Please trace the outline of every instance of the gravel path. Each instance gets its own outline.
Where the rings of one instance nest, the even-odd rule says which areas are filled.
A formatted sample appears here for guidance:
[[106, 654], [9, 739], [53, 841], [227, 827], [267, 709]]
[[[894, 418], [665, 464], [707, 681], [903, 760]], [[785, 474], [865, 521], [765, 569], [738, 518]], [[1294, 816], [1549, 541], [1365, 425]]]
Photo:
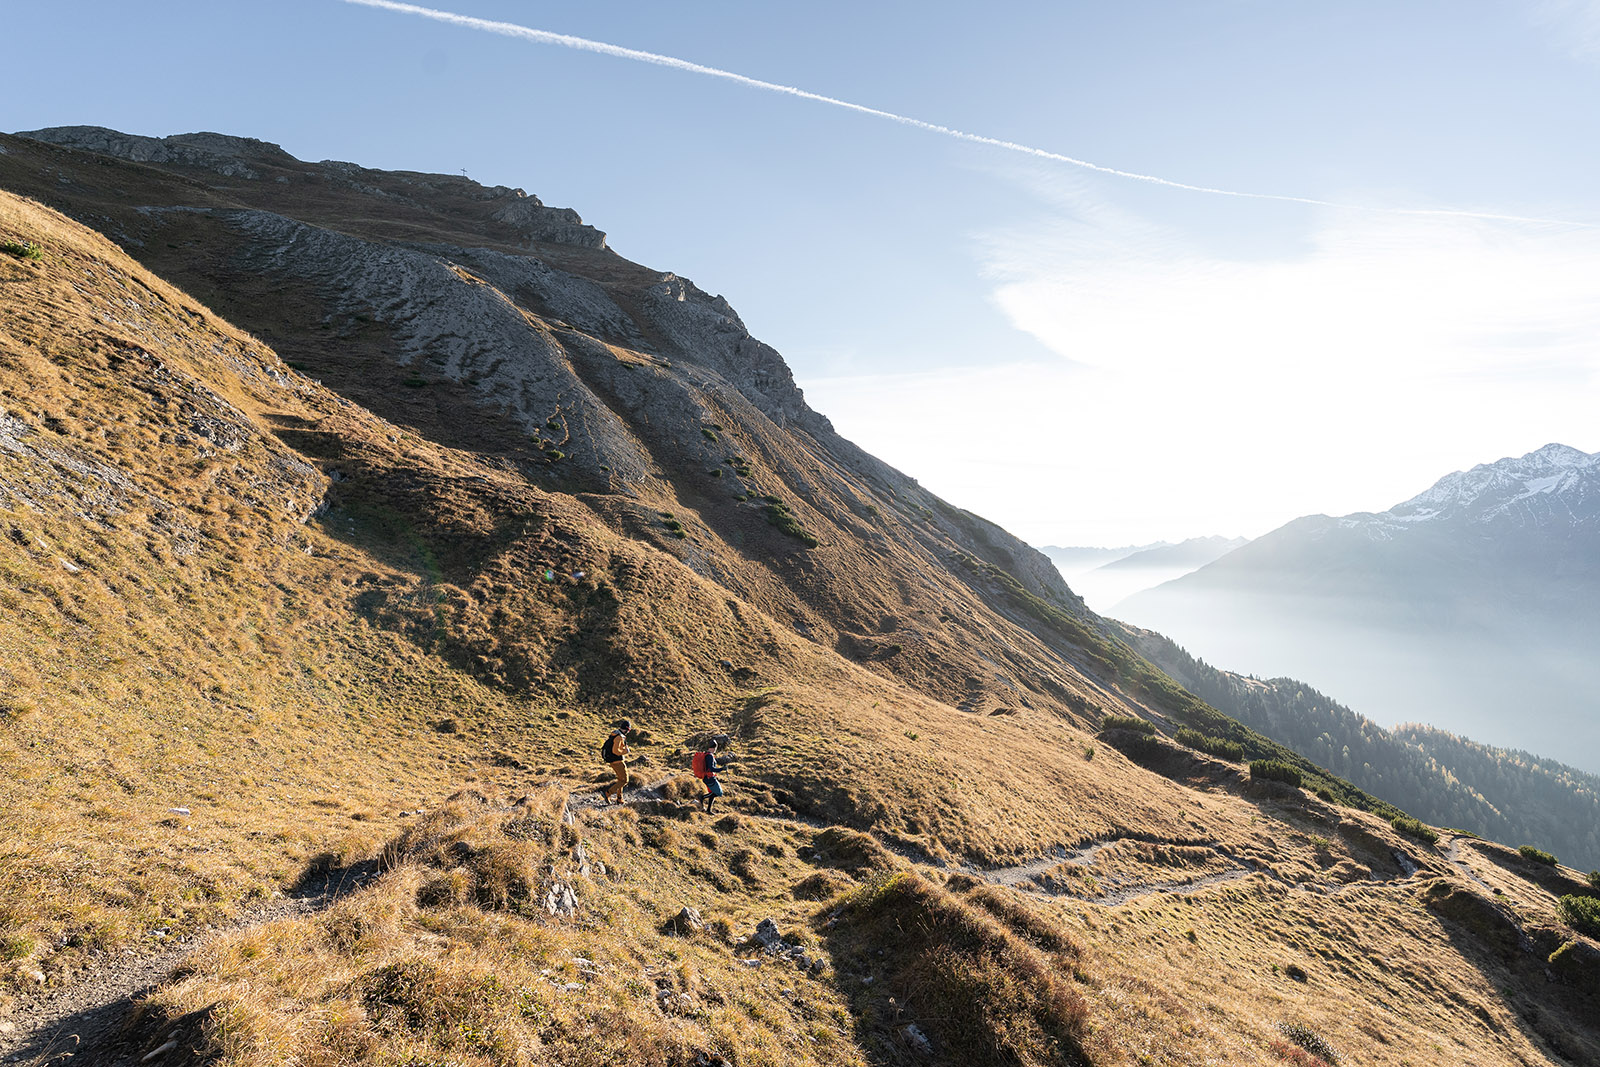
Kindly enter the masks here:
[[14, 1031], [0, 1034], [0, 1063], [43, 1065], [70, 1061], [75, 1066], [132, 1062], [120, 1039], [131, 1010], [137, 999], [156, 988], [198, 944], [214, 937], [282, 919], [314, 914], [369, 881], [377, 872], [376, 862], [322, 876], [242, 912], [234, 923], [198, 936], [177, 939], [157, 951], [140, 954], [130, 948], [98, 958], [88, 976], [63, 985], [24, 995], [20, 1009], [9, 1021], [17, 1025]]

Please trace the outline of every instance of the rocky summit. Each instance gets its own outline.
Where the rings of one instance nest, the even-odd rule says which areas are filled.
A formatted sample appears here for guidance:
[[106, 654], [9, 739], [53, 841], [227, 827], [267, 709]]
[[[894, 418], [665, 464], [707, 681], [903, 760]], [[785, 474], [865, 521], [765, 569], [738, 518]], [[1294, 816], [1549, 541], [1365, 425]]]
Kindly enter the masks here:
[[[214, 133], [148, 138], [72, 126], [0, 138], [0, 791], [0, 1051], [32, 1063], [71, 1051], [74, 1063], [848, 1064], [1577, 1063], [1599, 1060], [1600, 962], [1592, 881], [1548, 854], [1430, 826], [1216, 711], [1151, 665], [1069, 590], [1046, 557], [843, 440], [725, 300], [681, 277], [626, 261], [573, 212], [462, 178], [299, 161], [272, 144]], [[726, 796], [705, 812], [690, 756], [716, 740]], [[599, 747], [615, 731], [626, 737], [631, 782], [614, 805]]]

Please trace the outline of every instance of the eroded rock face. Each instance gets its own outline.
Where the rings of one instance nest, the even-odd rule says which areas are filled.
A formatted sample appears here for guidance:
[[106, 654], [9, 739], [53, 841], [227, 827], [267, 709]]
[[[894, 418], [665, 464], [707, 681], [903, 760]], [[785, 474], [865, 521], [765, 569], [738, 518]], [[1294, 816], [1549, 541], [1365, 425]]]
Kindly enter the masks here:
[[492, 218], [513, 228], [527, 240], [576, 245], [597, 248], [605, 248], [605, 234], [583, 223], [577, 212], [566, 208], [552, 208], [544, 206], [537, 197], [523, 195], [492, 213]]
[[[533, 436], [547, 430], [552, 419], [564, 428], [558, 445], [573, 464], [595, 473], [604, 465], [624, 482], [637, 482], [649, 473], [652, 462], [617, 415], [599, 401], [575, 373], [567, 352], [552, 333], [535, 325], [498, 287], [459, 270], [444, 256], [362, 240], [261, 210], [229, 214], [228, 222], [250, 239], [243, 255], [254, 270], [313, 283], [339, 314], [368, 316], [394, 331], [396, 363], [470, 384], [485, 405], [502, 409], [520, 421]], [[597, 286], [527, 260], [476, 249], [474, 264], [488, 263], [501, 279], [536, 291], [541, 299], [581, 322], [604, 322], [620, 328], [622, 313]]]
[[779, 423], [794, 422], [805, 428], [832, 426], [808, 407], [785, 362], [775, 349], [752, 337], [739, 317], [723, 297], [706, 294], [689, 280], [668, 272], [646, 290], [644, 304], [653, 325], [687, 356], [733, 381], [758, 408]]
[[96, 126], [69, 126], [22, 132], [17, 135], [62, 146], [100, 153], [131, 161], [199, 167], [225, 176], [255, 179], [261, 177], [260, 172], [246, 163], [247, 159], [292, 163], [295, 159], [275, 144], [254, 139], [204, 132], [157, 138], [128, 134]]

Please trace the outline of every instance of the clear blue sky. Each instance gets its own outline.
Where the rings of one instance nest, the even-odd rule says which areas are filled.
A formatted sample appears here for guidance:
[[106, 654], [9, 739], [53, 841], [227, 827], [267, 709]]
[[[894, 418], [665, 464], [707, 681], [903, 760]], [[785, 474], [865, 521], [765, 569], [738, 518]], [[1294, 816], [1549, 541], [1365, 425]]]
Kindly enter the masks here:
[[91, 123], [151, 135], [214, 129], [278, 142], [298, 157], [447, 172], [523, 187], [605, 229], [619, 253], [727, 295], [755, 334], [782, 350], [813, 403], [850, 436], [949, 498], [1042, 545], [1131, 543], [1211, 533], [1256, 534], [1300, 514], [1386, 508], [1452, 470], [1556, 441], [1600, 450], [1600, 2], [1269, 2], [1067, 3], [659, 3], [462, 1], [429, 6], [659, 53], [1040, 149], [1192, 184], [1386, 208], [1443, 208], [1584, 222], [1588, 227], [1376, 212], [1214, 196], [1116, 178], [683, 71], [518, 40], [336, 0], [135, 5], [57, 0], [7, 6], [4, 37], [14, 76], [0, 99], [0, 129]]

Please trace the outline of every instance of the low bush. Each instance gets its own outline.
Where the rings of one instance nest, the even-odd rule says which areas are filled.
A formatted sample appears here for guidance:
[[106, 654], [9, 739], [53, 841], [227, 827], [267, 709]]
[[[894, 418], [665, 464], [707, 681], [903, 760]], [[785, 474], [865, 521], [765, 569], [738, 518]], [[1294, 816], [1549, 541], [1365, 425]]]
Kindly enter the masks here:
[[1397, 816], [1391, 820], [1391, 825], [1395, 830], [1412, 838], [1432, 844], [1437, 842], [1439, 835], [1433, 829], [1414, 817], [1408, 816]]
[[1231, 761], [1241, 761], [1244, 756], [1244, 747], [1239, 743], [1208, 735], [1189, 727], [1182, 727], [1175, 733], [1175, 738], [1179, 743], [1200, 751]]
[[1591, 870], [1587, 876], [1587, 880], [1590, 885], [1596, 888], [1600, 888], [1600, 870]]
[[812, 548], [817, 547], [819, 543], [818, 539], [803, 527], [783, 503], [773, 496], [763, 498], [767, 501], [766, 512], [767, 521], [788, 536]]
[[1336, 1064], [1340, 1058], [1329, 1042], [1319, 1033], [1302, 1023], [1289, 1021], [1278, 1023], [1277, 1028], [1281, 1034], [1295, 1045], [1327, 1064]]
[[1530, 861], [1553, 867], [1557, 865], [1557, 858], [1551, 853], [1529, 845], [1523, 845], [1518, 848], [1519, 855]]
[[1120, 729], [1151, 735], [1157, 732], [1154, 724], [1140, 718], [1113, 714], [1105, 716], [1101, 723], [1101, 731]]
[[0, 252], [22, 259], [36, 261], [42, 259], [43, 251], [40, 245], [31, 241], [5, 241], [0, 243]]
[[1600, 938], [1600, 898], [1574, 895], [1564, 895], [1558, 902], [1558, 914], [1562, 921], [1578, 932], [1594, 938]]
[[1254, 760], [1249, 765], [1250, 775], [1253, 780], [1270, 780], [1282, 782], [1297, 787], [1301, 786], [1302, 776], [1298, 769], [1284, 762], [1276, 760]]

